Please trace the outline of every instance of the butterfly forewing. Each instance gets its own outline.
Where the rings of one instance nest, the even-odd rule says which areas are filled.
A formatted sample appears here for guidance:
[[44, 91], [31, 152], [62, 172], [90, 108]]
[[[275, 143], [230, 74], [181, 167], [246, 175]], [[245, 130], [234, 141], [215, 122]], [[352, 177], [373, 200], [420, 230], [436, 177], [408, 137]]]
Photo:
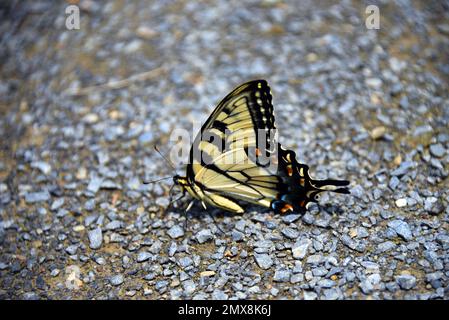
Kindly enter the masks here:
[[[225, 203], [222, 198], [230, 200], [239, 199], [269, 207], [271, 201], [277, 197], [280, 180], [276, 175], [276, 168], [262, 167], [257, 160], [258, 156], [263, 154], [260, 150], [271, 149], [271, 157], [276, 157], [272, 147], [277, 145], [274, 132], [275, 127], [271, 95], [269, 86], [263, 79], [244, 84], [236, 89], [223, 99], [203, 126], [192, 147], [190, 155], [191, 162], [187, 171], [192, 174], [188, 177], [192, 183], [201, 186], [203, 193], [203, 200], [212, 204], [229, 210], [229, 203]], [[220, 194], [222, 203], [217, 203], [212, 194]]]

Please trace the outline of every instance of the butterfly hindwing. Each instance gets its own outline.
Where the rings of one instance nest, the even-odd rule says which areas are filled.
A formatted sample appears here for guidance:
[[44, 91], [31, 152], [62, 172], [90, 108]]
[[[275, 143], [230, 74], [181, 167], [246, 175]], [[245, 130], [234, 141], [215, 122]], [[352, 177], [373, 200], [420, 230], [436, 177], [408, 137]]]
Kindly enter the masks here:
[[296, 212], [304, 212], [308, 204], [312, 202], [317, 202], [319, 193], [326, 191], [349, 194], [348, 188], [337, 188], [340, 186], [347, 186], [350, 181], [342, 180], [315, 180], [310, 177], [308, 166], [297, 161], [295, 152], [291, 150], [286, 149], [279, 144], [278, 153], [279, 164], [277, 174], [287, 186], [286, 188], [287, 192], [280, 192], [276, 200], [271, 204], [275, 210], [279, 209], [283, 213], [286, 208], [290, 208]]

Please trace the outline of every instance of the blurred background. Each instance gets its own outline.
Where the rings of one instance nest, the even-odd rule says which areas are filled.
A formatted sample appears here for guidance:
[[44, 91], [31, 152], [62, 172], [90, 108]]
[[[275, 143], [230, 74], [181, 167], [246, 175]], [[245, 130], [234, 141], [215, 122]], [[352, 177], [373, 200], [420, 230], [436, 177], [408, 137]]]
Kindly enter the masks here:
[[[5, 298], [232, 298], [433, 298], [447, 297], [448, 249], [448, 151], [449, 5], [447, 1], [162, 1], [10, 1], [0, 3], [0, 273], [0, 297]], [[190, 230], [184, 234], [182, 209], [165, 212], [171, 180], [144, 186], [141, 179], [154, 179], [175, 174], [151, 148], [157, 143], [165, 154], [171, 150], [170, 134], [175, 127], [191, 130], [192, 121], [204, 121], [218, 102], [237, 85], [256, 78], [266, 79], [271, 86], [281, 144], [296, 151], [300, 161], [310, 165], [313, 177], [351, 179], [352, 197], [323, 197], [321, 205], [304, 217], [286, 220], [259, 209], [238, 218], [216, 212], [222, 227], [233, 232], [223, 237], [199, 206], [194, 211]], [[379, 7], [379, 29], [368, 29], [366, 9], [370, 4]], [[65, 12], [71, 4], [79, 8], [79, 28], [73, 28], [73, 11]], [[308, 255], [291, 256], [295, 243], [304, 243]], [[366, 262], [377, 263], [376, 271], [367, 271]], [[275, 242], [265, 251], [261, 240]], [[306, 262], [307, 257], [319, 255], [321, 260]]]

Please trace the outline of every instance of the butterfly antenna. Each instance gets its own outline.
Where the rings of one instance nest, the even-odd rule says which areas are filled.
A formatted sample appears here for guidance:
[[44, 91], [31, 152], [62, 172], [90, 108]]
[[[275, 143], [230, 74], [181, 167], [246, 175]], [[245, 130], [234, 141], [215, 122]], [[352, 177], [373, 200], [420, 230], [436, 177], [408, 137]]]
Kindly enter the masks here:
[[[159, 155], [165, 160], [165, 163], [168, 163], [172, 169], [176, 172], [177, 171], [175, 167], [171, 161], [165, 156], [162, 154], [156, 145], [154, 145], [154, 148]], [[154, 180], [148, 181], [142, 181], [143, 184], [149, 184], [154, 183], [171, 178], [173, 177], [171, 176], [167, 176], [169, 177], [166, 177]]]
[[154, 180], [146, 181], [142, 181], [143, 184], [150, 184], [158, 182], [164, 180], [171, 178], [173, 177], [169, 176], [167, 177], [166, 177]]
[[177, 171], [174, 165], [170, 159], [169, 159], [164, 155], [162, 154], [156, 145], [154, 145], [154, 148], [157, 153], [166, 161], [175, 172], [177, 172]]

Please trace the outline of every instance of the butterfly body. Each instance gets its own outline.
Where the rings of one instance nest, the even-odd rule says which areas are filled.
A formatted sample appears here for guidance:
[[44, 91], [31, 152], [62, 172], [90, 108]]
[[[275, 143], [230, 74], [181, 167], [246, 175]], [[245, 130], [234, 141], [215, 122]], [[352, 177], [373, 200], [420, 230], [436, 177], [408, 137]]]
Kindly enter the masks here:
[[200, 200], [204, 206], [209, 205], [237, 213], [243, 213], [244, 209], [238, 204], [239, 200], [271, 208], [278, 213], [295, 212], [304, 212], [309, 202], [316, 202], [318, 193], [325, 191], [332, 191], [340, 193], [349, 193], [347, 188], [337, 188], [350, 184], [344, 180], [314, 180], [309, 177], [308, 166], [297, 162], [295, 152], [284, 148], [277, 141], [277, 137], [270, 88], [265, 80], [255, 80], [243, 84], [235, 89], [222, 100], [202, 127], [191, 148], [185, 177], [175, 176], [174, 182], [196, 199]]

